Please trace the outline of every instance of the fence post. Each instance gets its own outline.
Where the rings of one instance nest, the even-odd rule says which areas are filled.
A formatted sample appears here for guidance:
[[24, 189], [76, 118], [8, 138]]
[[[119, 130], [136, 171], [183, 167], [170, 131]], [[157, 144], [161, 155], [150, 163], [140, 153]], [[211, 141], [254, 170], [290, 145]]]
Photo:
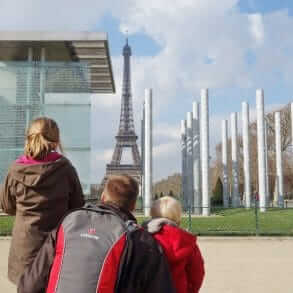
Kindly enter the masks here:
[[258, 212], [258, 208], [259, 202], [258, 200], [255, 200], [255, 226], [256, 230], [255, 232], [256, 236], [259, 236], [259, 220], [258, 216], [259, 216]]
[[191, 232], [192, 232], [192, 228], [191, 217], [191, 207], [189, 204], [188, 211], [188, 222], [189, 220], [188, 227], [188, 231]]

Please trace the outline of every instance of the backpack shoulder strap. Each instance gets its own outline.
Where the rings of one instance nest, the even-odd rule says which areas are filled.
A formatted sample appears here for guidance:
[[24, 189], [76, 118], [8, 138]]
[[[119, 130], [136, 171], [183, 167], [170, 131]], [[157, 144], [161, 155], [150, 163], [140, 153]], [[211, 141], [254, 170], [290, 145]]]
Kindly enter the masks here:
[[129, 220], [125, 221], [118, 213], [116, 213], [110, 209], [104, 208], [98, 205], [95, 206], [91, 204], [87, 204], [77, 210], [79, 210], [90, 211], [103, 214], [108, 214], [114, 216], [119, 219], [120, 224], [125, 228], [126, 232], [129, 232], [133, 230], [137, 229], [139, 229], [135, 227], [138, 226], [134, 220]]

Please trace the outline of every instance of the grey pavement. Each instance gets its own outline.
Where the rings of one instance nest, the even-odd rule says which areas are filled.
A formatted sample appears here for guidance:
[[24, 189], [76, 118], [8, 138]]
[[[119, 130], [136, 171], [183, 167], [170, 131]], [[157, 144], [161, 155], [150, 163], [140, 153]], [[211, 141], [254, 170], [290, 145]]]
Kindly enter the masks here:
[[[205, 260], [206, 276], [201, 293], [280, 293], [293, 293], [292, 281], [293, 269], [293, 238], [258, 238], [208, 237], [200, 237], [198, 242]], [[16, 289], [7, 279], [6, 275], [7, 267], [7, 261], [10, 239], [0, 239], [0, 293], [15, 293]]]

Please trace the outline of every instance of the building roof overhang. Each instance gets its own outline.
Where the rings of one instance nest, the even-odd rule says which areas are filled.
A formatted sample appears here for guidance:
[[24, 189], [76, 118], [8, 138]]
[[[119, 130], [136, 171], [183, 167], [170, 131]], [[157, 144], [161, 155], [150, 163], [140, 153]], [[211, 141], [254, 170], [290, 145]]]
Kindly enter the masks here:
[[92, 32], [49, 32], [27, 31], [0, 31], [0, 61], [28, 61], [28, 48], [34, 48], [34, 60], [40, 60], [41, 48], [46, 48], [46, 61], [69, 62], [86, 62], [90, 67], [91, 89], [91, 93], [115, 93], [115, 86], [107, 35], [106, 33]]

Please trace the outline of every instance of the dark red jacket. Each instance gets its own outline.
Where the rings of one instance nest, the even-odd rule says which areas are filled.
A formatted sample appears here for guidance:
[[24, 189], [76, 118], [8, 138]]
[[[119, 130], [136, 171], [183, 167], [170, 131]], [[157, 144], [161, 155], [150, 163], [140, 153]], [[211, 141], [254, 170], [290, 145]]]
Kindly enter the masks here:
[[161, 245], [167, 258], [176, 290], [177, 293], [197, 293], [201, 287], [205, 273], [204, 268], [204, 264], [202, 256], [196, 241], [196, 237], [184, 230], [177, 227], [175, 223], [167, 219], [162, 218], [158, 218], [152, 220], [144, 225], [146, 228]]

